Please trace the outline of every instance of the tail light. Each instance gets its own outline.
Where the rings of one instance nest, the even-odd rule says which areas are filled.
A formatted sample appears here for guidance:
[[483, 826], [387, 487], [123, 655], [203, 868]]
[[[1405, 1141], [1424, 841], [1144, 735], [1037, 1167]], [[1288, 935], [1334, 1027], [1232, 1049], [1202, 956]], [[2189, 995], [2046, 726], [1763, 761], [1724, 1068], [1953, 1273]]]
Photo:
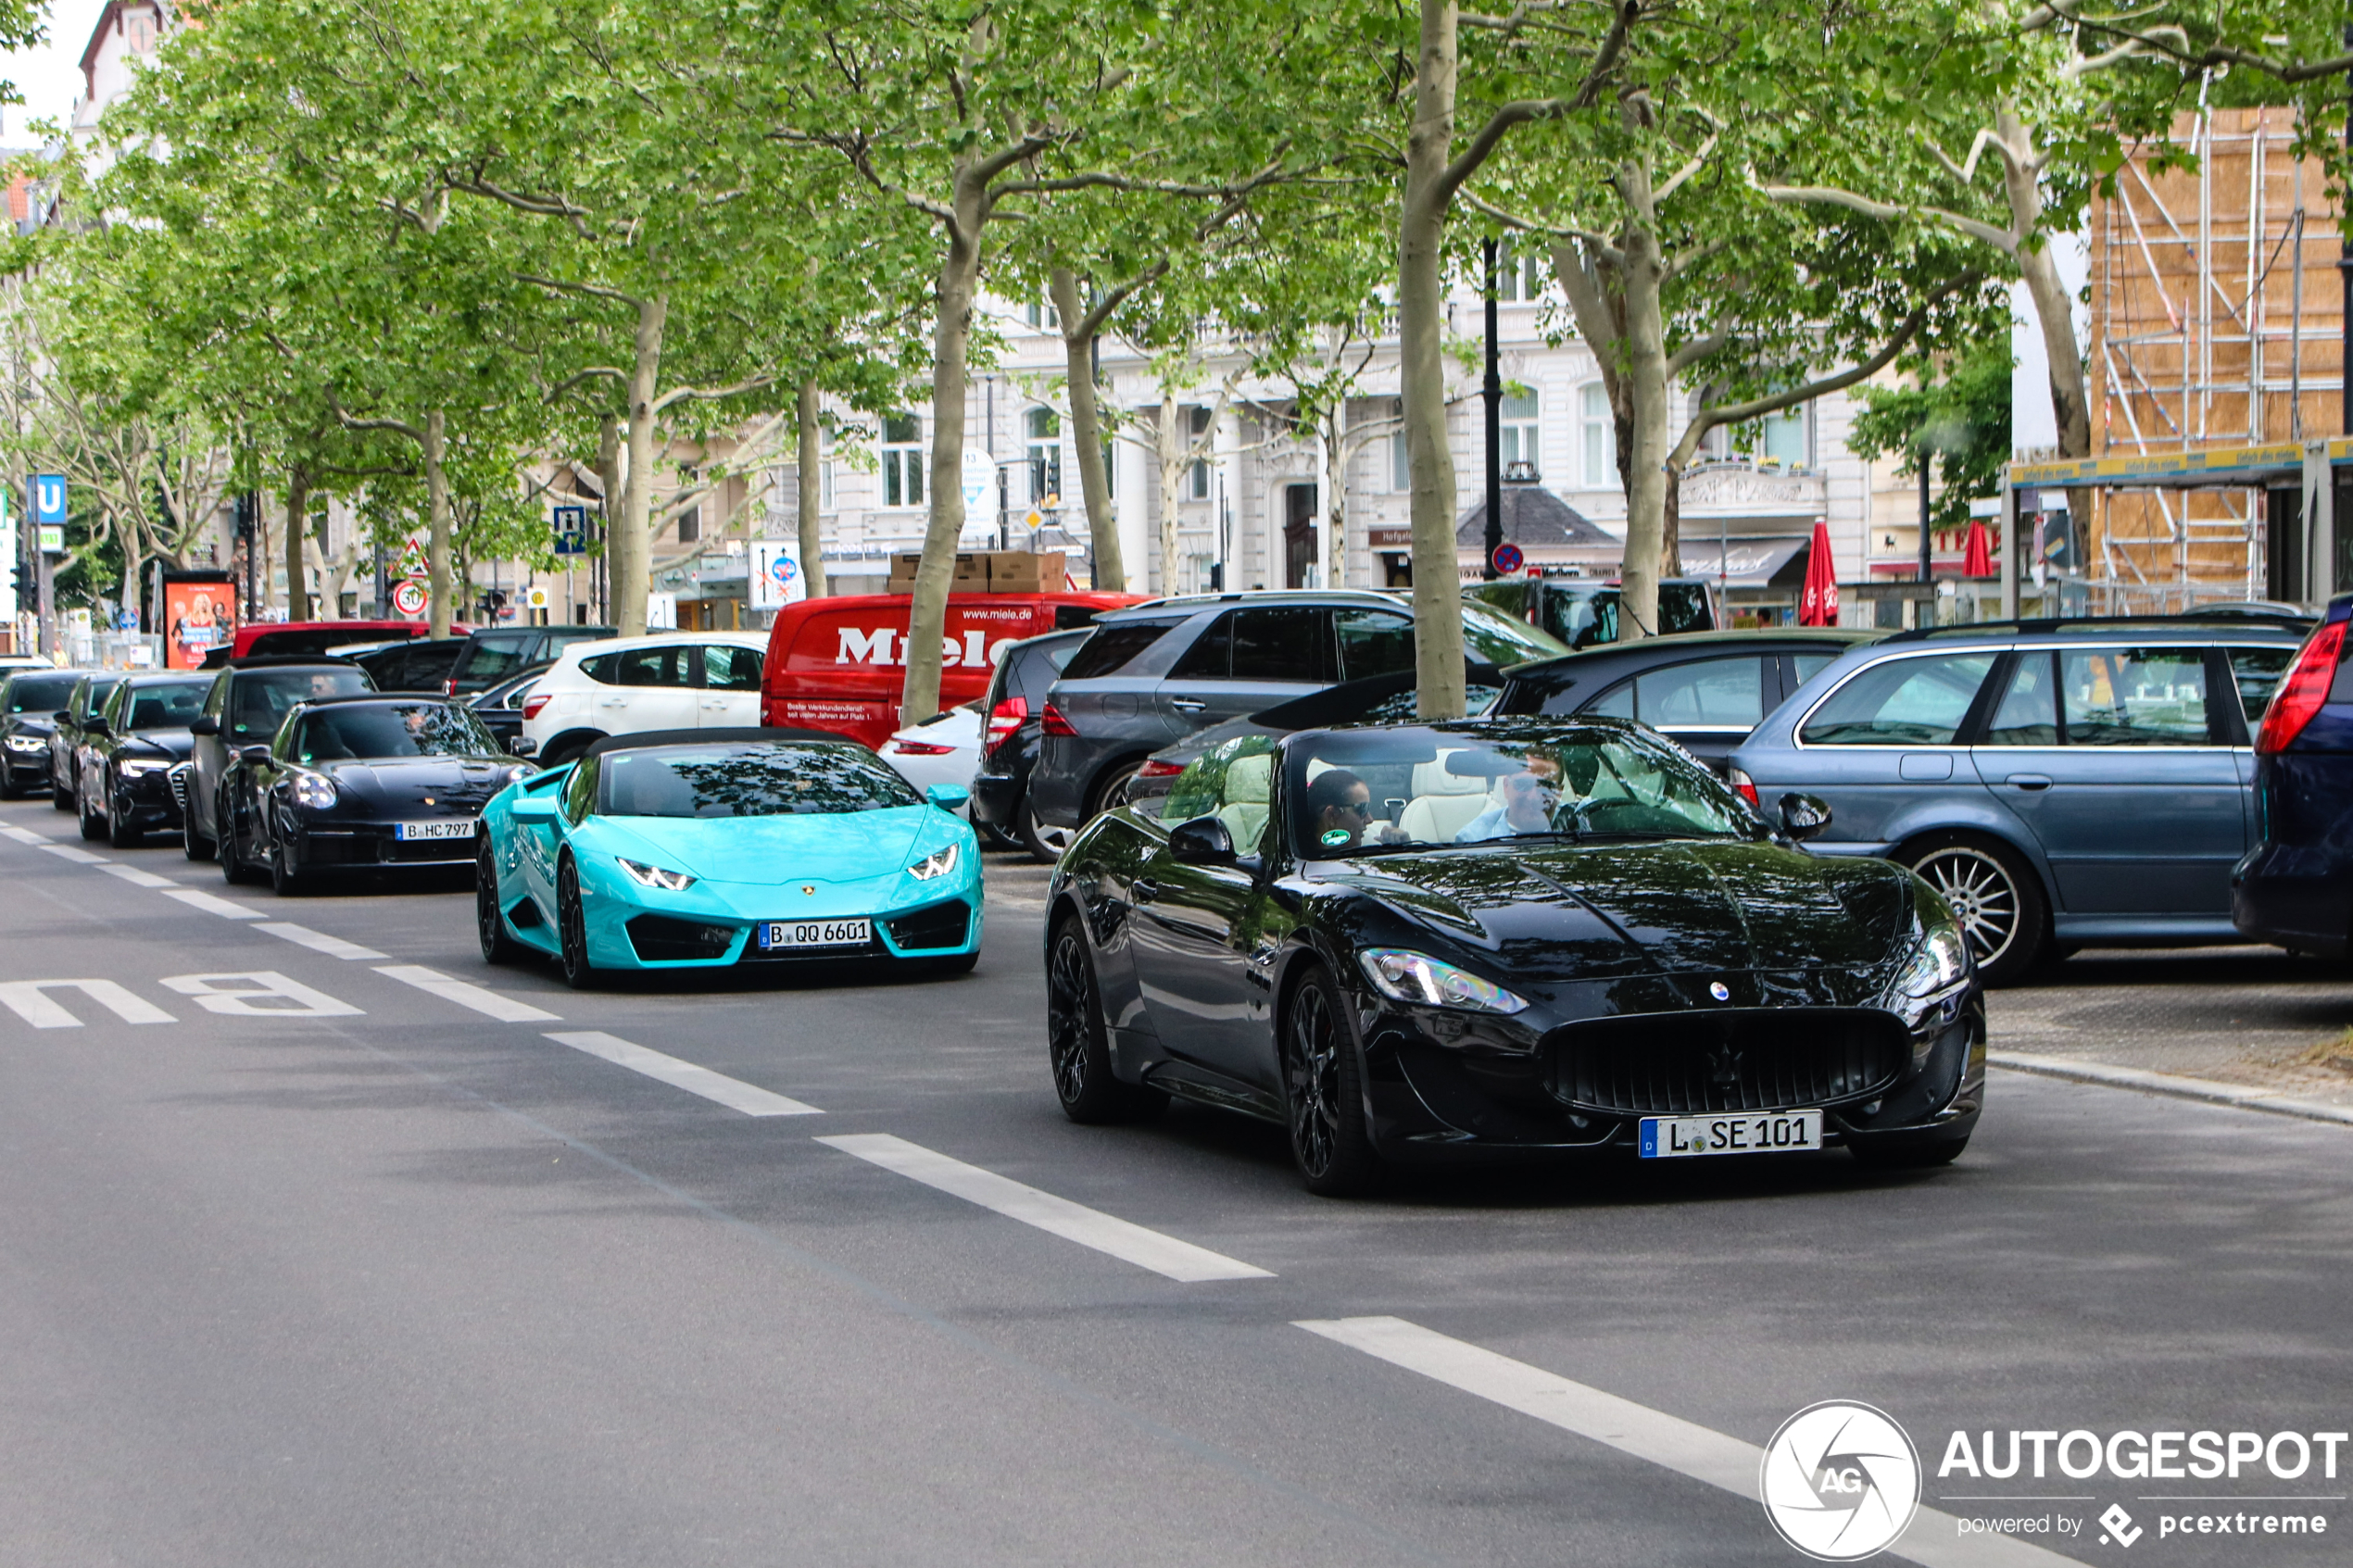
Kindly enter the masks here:
[[1001, 700], [995, 705], [987, 720], [984, 750], [992, 753], [1011, 737], [1028, 715], [1028, 706], [1025, 697], [1012, 696]]
[[538, 714], [552, 699], [552, 694], [533, 694], [525, 697], [522, 709], [523, 719], [527, 721], [535, 718]]
[[458, 693], [458, 684], [454, 676], [445, 680], [445, 696], [455, 696]]
[[1752, 777], [1738, 768], [1728, 768], [1726, 776], [1727, 781], [1752, 807], [1761, 810], [1761, 804], [1757, 788]]
[[2322, 626], [2307, 641], [2295, 665], [2268, 705], [2255, 746], [2258, 755], [2273, 755], [2284, 750], [2297, 738], [2328, 699], [2345, 641], [2347, 622], [2340, 621]]
[[1048, 736], [1076, 737], [1079, 733], [1058, 708], [1050, 701], [1045, 704], [1041, 718], [1041, 726], [1043, 734]]
[[1152, 779], [1174, 776], [1181, 773], [1184, 770], [1184, 764], [1159, 759], [1146, 759], [1134, 776], [1140, 779]]
[[941, 756], [952, 753], [956, 747], [950, 745], [899, 740], [893, 740], [888, 749], [895, 754], [908, 756]]

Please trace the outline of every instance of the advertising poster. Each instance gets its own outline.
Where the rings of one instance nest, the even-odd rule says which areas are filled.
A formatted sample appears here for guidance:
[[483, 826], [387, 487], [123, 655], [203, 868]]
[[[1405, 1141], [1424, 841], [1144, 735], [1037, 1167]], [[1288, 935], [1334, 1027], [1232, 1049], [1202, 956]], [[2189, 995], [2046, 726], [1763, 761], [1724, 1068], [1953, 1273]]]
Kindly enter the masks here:
[[233, 583], [219, 582], [165, 583], [164, 589], [166, 667], [183, 671], [201, 668], [207, 652], [230, 641], [237, 625], [236, 589]]

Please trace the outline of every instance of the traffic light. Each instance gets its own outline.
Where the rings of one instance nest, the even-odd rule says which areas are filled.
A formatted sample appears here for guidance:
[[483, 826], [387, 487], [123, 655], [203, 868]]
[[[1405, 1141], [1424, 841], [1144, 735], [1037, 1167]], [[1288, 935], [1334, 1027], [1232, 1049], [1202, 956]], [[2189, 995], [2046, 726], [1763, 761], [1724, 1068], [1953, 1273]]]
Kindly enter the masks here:
[[30, 580], [27, 567], [20, 560], [10, 568], [11, 589], [20, 605], [30, 602], [35, 588]]

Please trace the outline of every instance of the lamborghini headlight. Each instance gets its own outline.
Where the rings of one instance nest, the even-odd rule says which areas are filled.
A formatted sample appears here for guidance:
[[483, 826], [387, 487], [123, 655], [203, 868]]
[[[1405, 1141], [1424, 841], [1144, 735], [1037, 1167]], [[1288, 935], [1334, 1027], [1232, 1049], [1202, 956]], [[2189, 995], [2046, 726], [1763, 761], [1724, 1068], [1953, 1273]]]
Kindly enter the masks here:
[[672, 892], [684, 892], [698, 880], [690, 874], [616, 857], [617, 862], [631, 879], [645, 887]]
[[918, 881], [928, 881], [937, 879], [951, 873], [959, 863], [960, 847], [952, 844], [929, 854], [908, 868], [908, 874]]
[[1375, 987], [1389, 998], [1403, 1002], [1463, 1009], [1508, 1015], [1523, 1010], [1529, 1004], [1512, 992], [1456, 966], [1411, 950], [1367, 949], [1359, 954], [1361, 967]]
[[1928, 927], [1899, 976], [1898, 988], [1908, 997], [1925, 999], [1959, 985], [1968, 975], [1969, 963], [1965, 936], [1956, 924], [1942, 922]]
[[323, 775], [298, 771], [293, 778], [293, 795], [297, 805], [308, 809], [321, 810], [333, 808], [337, 802], [337, 790], [333, 782]]

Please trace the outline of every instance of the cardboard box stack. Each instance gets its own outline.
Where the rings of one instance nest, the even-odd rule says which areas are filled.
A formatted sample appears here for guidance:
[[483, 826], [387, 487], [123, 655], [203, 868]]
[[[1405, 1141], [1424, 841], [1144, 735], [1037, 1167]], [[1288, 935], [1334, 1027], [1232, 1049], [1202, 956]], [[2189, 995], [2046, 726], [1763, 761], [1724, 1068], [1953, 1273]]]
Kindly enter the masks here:
[[[1062, 591], [1067, 582], [1065, 552], [998, 551], [994, 552], [961, 552], [956, 556], [950, 591], [956, 595], [988, 592], [1031, 593]], [[902, 552], [893, 555], [887, 592], [894, 594], [912, 593], [921, 558], [921, 552]]]

